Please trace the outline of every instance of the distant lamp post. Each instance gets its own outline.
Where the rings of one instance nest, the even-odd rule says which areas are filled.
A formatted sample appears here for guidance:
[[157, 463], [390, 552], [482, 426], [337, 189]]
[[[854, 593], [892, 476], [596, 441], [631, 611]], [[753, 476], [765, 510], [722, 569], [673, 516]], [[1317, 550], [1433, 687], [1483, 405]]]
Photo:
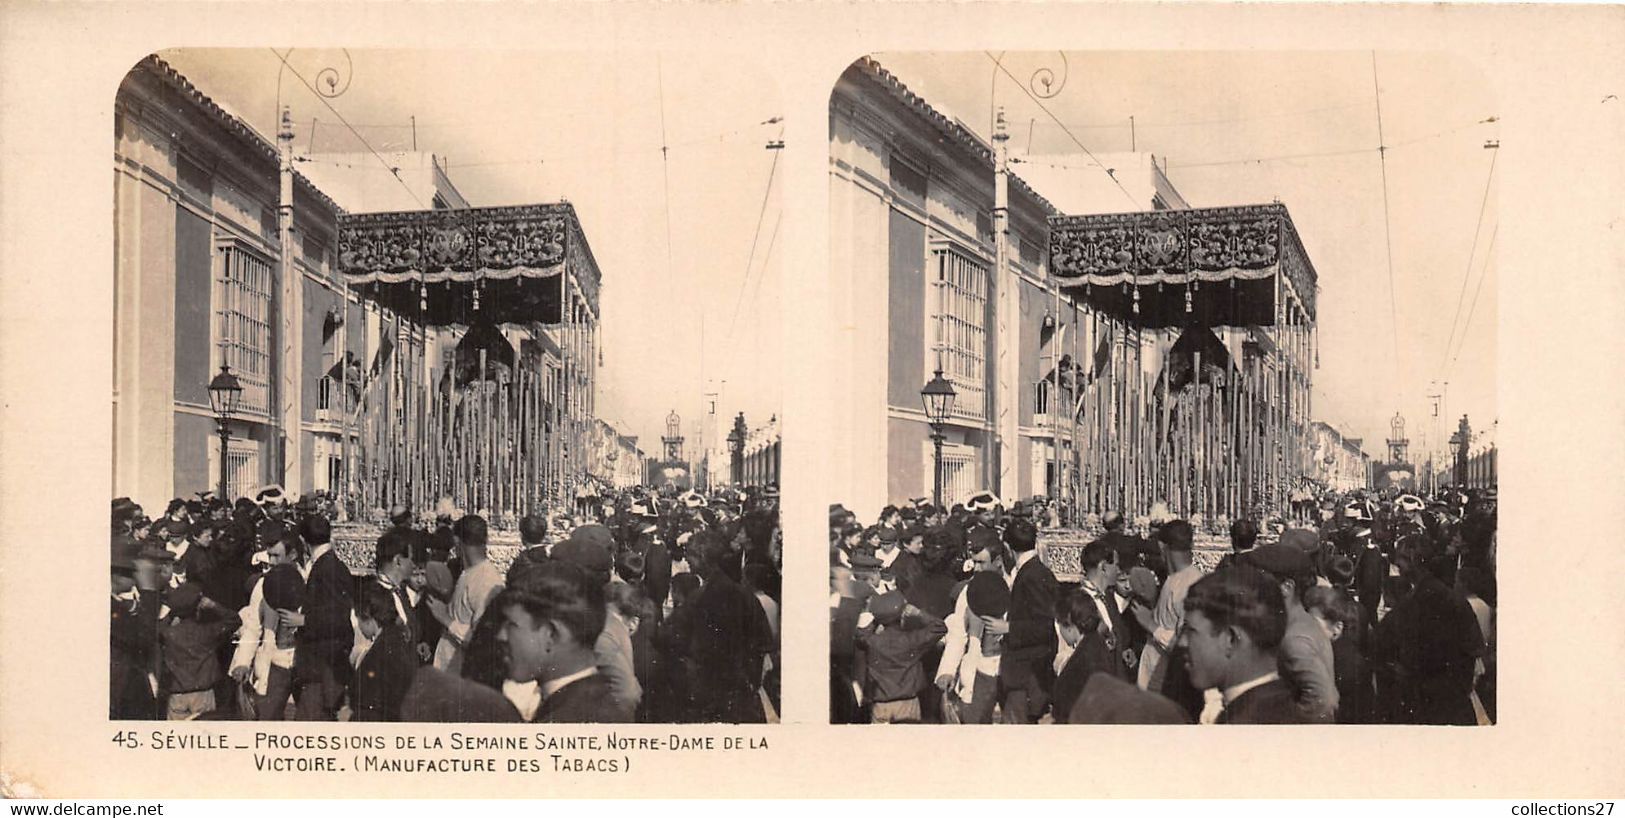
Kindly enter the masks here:
[[742, 411], [736, 417], [732, 429], [726, 439], [730, 454], [730, 482], [737, 485], [744, 483], [744, 447], [747, 435], [747, 428]]
[[217, 430], [221, 441], [220, 448], [220, 474], [218, 495], [221, 500], [229, 504], [233, 499], [228, 494], [228, 445], [230, 437], [229, 422], [238, 409], [243, 388], [238, 378], [231, 373], [228, 365], [222, 363], [221, 370], [210, 382], [208, 386], [212, 408], [217, 422]]
[[942, 504], [943, 473], [942, 462], [942, 447], [945, 439], [944, 427], [952, 412], [954, 402], [957, 394], [950, 382], [943, 377], [942, 371], [938, 367], [933, 378], [921, 389], [921, 397], [931, 430], [931, 438], [934, 448], [934, 465], [933, 504], [939, 508]]
[[1449, 439], [1449, 443], [1453, 456], [1453, 471], [1452, 480], [1457, 491], [1465, 487], [1468, 481], [1468, 456], [1471, 437], [1471, 431], [1467, 416], [1463, 415], [1459, 422], [1458, 429]]

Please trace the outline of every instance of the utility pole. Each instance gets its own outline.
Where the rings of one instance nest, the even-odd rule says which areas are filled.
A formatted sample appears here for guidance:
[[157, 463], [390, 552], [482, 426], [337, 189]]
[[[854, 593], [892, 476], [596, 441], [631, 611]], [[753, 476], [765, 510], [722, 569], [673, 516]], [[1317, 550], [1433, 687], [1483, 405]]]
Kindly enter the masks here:
[[302, 314], [302, 282], [295, 261], [296, 252], [293, 237], [293, 202], [294, 188], [293, 147], [294, 131], [289, 107], [283, 106], [278, 133], [280, 185], [278, 207], [280, 298], [278, 304], [278, 329], [280, 354], [277, 359], [278, 390], [279, 462], [280, 482], [286, 494], [303, 494], [304, 486], [301, 464], [302, 410], [301, 389], [302, 371], [302, 335], [300, 321]]
[[992, 282], [996, 299], [996, 328], [994, 339], [996, 354], [996, 379], [994, 392], [996, 450], [992, 459], [995, 465], [996, 490], [1001, 498], [1014, 498], [1018, 493], [1015, 460], [1019, 399], [1019, 366], [1016, 347], [1019, 336], [1015, 323], [1017, 312], [1015, 276], [1008, 268], [1009, 205], [1008, 134], [1003, 108], [999, 108], [996, 115], [993, 132], [995, 175], [994, 230], [995, 258]]
[[1431, 401], [1432, 423], [1432, 433], [1427, 445], [1428, 478], [1427, 482], [1429, 494], [1438, 492], [1438, 469], [1436, 451], [1442, 438], [1440, 431], [1440, 419], [1443, 391], [1427, 395]]

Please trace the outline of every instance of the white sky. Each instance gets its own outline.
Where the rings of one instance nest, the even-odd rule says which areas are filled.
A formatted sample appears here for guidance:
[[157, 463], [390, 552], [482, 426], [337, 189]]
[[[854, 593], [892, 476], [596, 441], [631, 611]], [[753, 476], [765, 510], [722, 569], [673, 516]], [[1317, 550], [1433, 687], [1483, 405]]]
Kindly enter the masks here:
[[[442, 155], [453, 182], [474, 207], [568, 200], [574, 204], [603, 276], [601, 304], [604, 366], [599, 371], [599, 415], [638, 436], [644, 452], [658, 456], [666, 413], [676, 408], [694, 445], [705, 391], [718, 392], [718, 426], [724, 434], [734, 413], [742, 410], [753, 426], [780, 411], [780, 247], [768, 248], [778, 213], [783, 166], [774, 177], [742, 302], [740, 296], [774, 157], [764, 144], [780, 137], [782, 125], [762, 123], [784, 113], [772, 77], [731, 57], [704, 53], [544, 54], [528, 52], [352, 50], [349, 88], [329, 102], [360, 133], [358, 139], [290, 72], [281, 77], [281, 100], [291, 107], [299, 153], [309, 148], [315, 118], [315, 153], [365, 151], [361, 138], [378, 151], [413, 149], [409, 117], [416, 116], [417, 150]], [[274, 135], [280, 61], [269, 49], [173, 50], [160, 54], [204, 92], [268, 136]], [[295, 50], [288, 58], [293, 68], [320, 89], [322, 68], [350, 66], [341, 50]], [[663, 191], [661, 99], [663, 85], [670, 209]], [[669, 264], [666, 220], [670, 219]]]
[[[1370, 52], [1066, 52], [1034, 52], [1009, 52], [1001, 61], [1024, 86], [1040, 68], [1065, 76], [1065, 85], [1044, 103], [1091, 152], [1148, 151], [1168, 160], [1171, 183], [1196, 207], [1281, 202], [1287, 205], [1319, 277], [1320, 369], [1314, 373], [1314, 415], [1365, 441], [1366, 453], [1385, 458], [1389, 418], [1399, 409], [1407, 420], [1413, 459], [1420, 460], [1424, 434], [1435, 442], [1428, 396], [1438, 380], [1450, 383], [1440, 426], [1446, 435], [1464, 412], [1476, 430], [1487, 428], [1496, 416], [1497, 269], [1493, 263], [1473, 306], [1498, 216], [1492, 184], [1465, 291], [1463, 285], [1493, 154], [1482, 145], [1498, 135], [1496, 101], [1472, 66], [1449, 57], [1412, 53], [1377, 53], [1392, 230], [1393, 288], [1389, 287], [1372, 63]], [[982, 52], [879, 54], [876, 59], [934, 106], [985, 136], [989, 132], [990, 94], [1005, 107], [1013, 154], [1080, 154], [1078, 146], [1008, 77]], [[1453, 367], [1446, 368], [1446, 345], [1460, 298], [1462, 323], [1471, 318]], [[1258, 162], [1240, 160], [1346, 152], [1362, 152]]]

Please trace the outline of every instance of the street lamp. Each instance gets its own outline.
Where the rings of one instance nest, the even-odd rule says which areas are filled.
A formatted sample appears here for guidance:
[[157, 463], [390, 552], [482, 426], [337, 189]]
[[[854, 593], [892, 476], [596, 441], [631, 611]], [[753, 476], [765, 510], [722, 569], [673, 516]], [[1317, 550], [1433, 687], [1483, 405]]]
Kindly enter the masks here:
[[1458, 428], [1449, 441], [1453, 456], [1453, 469], [1452, 480], [1458, 493], [1467, 485], [1467, 466], [1468, 452], [1471, 439], [1471, 432], [1467, 416], [1463, 415], [1459, 422]]
[[744, 483], [743, 453], [747, 435], [747, 428], [742, 411], [736, 417], [732, 429], [726, 439], [730, 453], [730, 481], [736, 485]]
[[931, 438], [934, 448], [934, 465], [933, 504], [939, 508], [942, 504], [942, 486], [943, 480], [942, 457], [942, 448], [945, 437], [943, 433], [945, 424], [952, 412], [954, 401], [957, 394], [950, 382], [943, 377], [942, 371], [938, 367], [933, 378], [921, 389], [921, 395], [931, 432]]
[[230, 435], [228, 423], [237, 410], [243, 389], [238, 378], [230, 372], [229, 365], [222, 364], [220, 372], [209, 382], [208, 389], [212, 407], [217, 421], [218, 433], [221, 441], [220, 452], [220, 478], [218, 495], [221, 500], [229, 504], [232, 499], [228, 494], [227, 478], [228, 472], [228, 461], [227, 452]]

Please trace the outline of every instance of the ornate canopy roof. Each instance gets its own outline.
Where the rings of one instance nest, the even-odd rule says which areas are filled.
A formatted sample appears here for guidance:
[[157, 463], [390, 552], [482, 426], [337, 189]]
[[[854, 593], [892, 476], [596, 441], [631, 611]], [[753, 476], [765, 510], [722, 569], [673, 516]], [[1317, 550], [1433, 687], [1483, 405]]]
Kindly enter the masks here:
[[567, 203], [340, 215], [338, 267], [350, 287], [402, 315], [418, 317], [427, 325], [473, 324], [481, 319], [497, 323], [561, 323], [567, 279], [573, 278], [596, 312], [599, 275], [572, 205]]
[[1278, 279], [1283, 297], [1301, 305], [1304, 314], [1314, 320], [1316, 275], [1284, 204], [1050, 217], [1050, 272], [1065, 291], [1135, 324], [1148, 327], [1274, 325]]

